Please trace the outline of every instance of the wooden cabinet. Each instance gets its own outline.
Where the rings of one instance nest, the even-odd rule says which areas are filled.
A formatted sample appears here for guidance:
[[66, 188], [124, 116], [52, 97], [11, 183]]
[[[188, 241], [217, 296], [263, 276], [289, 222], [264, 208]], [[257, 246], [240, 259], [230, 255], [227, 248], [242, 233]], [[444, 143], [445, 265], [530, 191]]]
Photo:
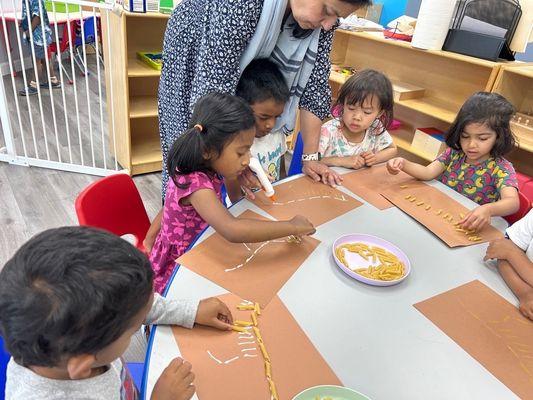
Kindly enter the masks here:
[[106, 26], [107, 18], [102, 18], [102, 29], [108, 29], [111, 36], [111, 51], [113, 58], [110, 66], [106, 65], [106, 80], [109, 129], [111, 141], [111, 146], [116, 145], [118, 162], [133, 175], [157, 171], [161, 170], [162, 164], [158, 123], [157, 92], [159, 83], [160, 71], [150, 67], [137, 58], [137, 51], [148, 51], [161, 52], [163, 44], [163, 38], [169, 16], [164, 14], [154, 13], [143, 14], [124, 12], [119, 16], [111, 12], [109, 16], [109, 26]]

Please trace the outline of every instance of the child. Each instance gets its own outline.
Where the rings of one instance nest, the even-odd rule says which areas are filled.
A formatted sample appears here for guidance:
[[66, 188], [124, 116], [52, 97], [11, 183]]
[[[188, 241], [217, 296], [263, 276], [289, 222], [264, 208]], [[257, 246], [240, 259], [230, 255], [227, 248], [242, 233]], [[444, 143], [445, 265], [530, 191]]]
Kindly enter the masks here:
[[491, 242], [487, 250], [485, 260], [492, 259], [498, 259], [498, 269], [503, 279], [515, 294], [519, 300], [520, 304], [519, 308], [523, 315], [533, 321], [533, 209], [525, 217], [518, 221], [506, 230], [508, 239], [501, 239]]
[[[49, 83], [45, 73], [46, 62], [45, 59], [48, 55], [48, 47], [52, 41], [52, 32], [49, 23], [48, 15], [43, 0], [22, 0], [22, 20], [20, 25], [25, 35], [29, 50], [31, 55], [31, 50], [30, 31], [33, 39], [33, 47], [36, 61], [35, 70], [35, 80], [30, 82], [28, 87], [19, 91], [19, 94], [23, 96], [34, 95], [38, 93], [37, 86], [37, 80], [42, 88], [49, 88]], [[50, 84], [52, 88], [61, 88], [61, 83], [54, 74], [52, 58], [49, 58], [49, 70]], [[26, 5], [28, 4], [29, 10], [29, 17]], [[42, 10], [42, 22], [40, 15]], [[44, 37], [43, 34], [43, 26], [44, 28]]]
[[519, 205], [517, 177], [512, 164], [502, 157], [513, 149], [515, 141], [510, 128], [510, 120], [514, 112], [513, 106], [503, 97], [497, 93], [478, 92], [469, 98], [462, 107], [447, 134], [446, 144], [450, 147], [426, 167], [400, 158], [389, 160], [387, 167], [390, 173], [397, 174], [402, 171], [420, 180], [431, 180], [436, 178], [448, 186], [481, 205], [468, 213], [460, 222], [464, 229], [480, 229], [487, 224], [492, 216], [504, 216], [512, 214], [518, 210]]
[[[120, 357], [128, 346], [132, 335], [139, 330], [141, 324], [178, 324], [192, 329], [194, 322], [228, 331], [233, 321], [229, 309], [215, 297], [200, 301], [170, 300], [153, 293], [152, 281], [153, 273], [147, 257], [123, 239], [103, 231], [86, 227], [64, 227], [48, 230], [34, 237], [20, 248], [0, 273], [0, 332], [12, 357], [7, 368], [6, 400], [58, 399], [136, 399], [138, 393]], [[175, 358], [164, 371], [154, 387], [153, 398], [190, 399], [195, 392], [190, 364]]]
[[322, 126], [319, 144], [319, 152], [322, 157], [322, 162], [329, 166], [334, 166], [357, 169], [386, 161], [395, 156], [397, 150], [390, 135], [386, 130], [393, 118], [393, 94], [391, 82], [385, 75], [377, 71], [368, 69], [355, 74], [342, 85], [336, 102], [332, 110], [333, 119], [327, 122]]
[[251, 146], [255, 136], [255, 123], [252, 110], [242, 99], [227, 94], [211, 93], [200, 99], [195, 106], [190, 123], [190, 129], [180, 136], [170, 149], [167, 166], [170, 178], [167, 189], [162, 217], [154, 220], [150, 232], [160, 229], [149, 256], [155, 272], [155, 290], [161, 294], [173, 271], [177, 259], [209, 224], [222, 236], [230, 242], [241, 243], [259, 242], [292, 235], [300, 236], [315, 233], [314, 227], [305, 217], [296, 216], [289, 221], [263, 221], [248, 219], [239, 219], [232, 216], [222, 204], [221, 193], [223, 179], [235, 180], [248, 167]]
[[251, 155], [259, 160], [264, 169], [269, 173], [273, 180], [278, 180], [285, 175], [284, 156], [287, 150], [285, 133], [279, 131], [271, 132], [276, 124], [276, 119], [281, 115], [290, 96], [289, 90], [283, 76], [275, 63], [267, 59], [256, 59], [251, 62], [244, 71], [237, 86], [236, 95], [244, 99], [250, 106], [254, 112], [256, 131], [255, 138], [251, 150]]

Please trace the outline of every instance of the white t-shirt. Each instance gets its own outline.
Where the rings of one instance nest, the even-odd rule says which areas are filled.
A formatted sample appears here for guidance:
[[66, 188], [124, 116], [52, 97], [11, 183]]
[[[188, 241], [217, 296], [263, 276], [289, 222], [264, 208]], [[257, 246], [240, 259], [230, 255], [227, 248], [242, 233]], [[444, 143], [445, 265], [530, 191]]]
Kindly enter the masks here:
[[530, 261], [533, 261], [533, 209], [527, 215], [520, 220], [513, 224], [511, 227], [507, 228], [506, 232], [512, 242], [520, 248], [525, 251], [526, 254]]
[[363, 140], [359, 143], [352, 143], [347, 140], [342, 131], [342, 123], [340, 119], [332, 119], [322, 125], [319, 144], [319, 151], [323, 157], [341, 157], [354, 156], [369, 151], [375, 153], [387, 148], [393, 144], [393, 140], [387, 130], [383, 131], [383, 125], [377, 119], [366, 131]]
[[280, 171], [281, 159], [287, 150], [286, 137], [280, 130], [275, 132], [272, 132], [260, 138], [255, 138], [250, 150], [252, 156], [259, 160], [264, 170], [268, 172], [276, 181], [280, 179]]

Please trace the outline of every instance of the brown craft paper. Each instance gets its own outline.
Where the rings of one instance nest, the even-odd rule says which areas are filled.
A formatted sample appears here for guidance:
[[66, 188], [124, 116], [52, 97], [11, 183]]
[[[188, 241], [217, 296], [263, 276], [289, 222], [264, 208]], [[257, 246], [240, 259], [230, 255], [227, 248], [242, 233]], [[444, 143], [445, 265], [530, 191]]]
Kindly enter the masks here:
[[385, 165], [380, 165], [362, 169], [343, 175], [343, 185], [352, 192], [377, 208], [383, 210], [392, 207], [394, 205], [381, 195], [380, 192], [387, 189], [391, 186], [397, 184], [404, 184], [415, 179], [403, 172], [396, 175], [389, 174]]
[[[218, 400], [222, 399], [241, 400], [270, 400], [270, 391], [266, 377], [263, 357], [256, 340], [248, 335], [241, 335], [237, 332], [223, 332], [210, 328], [197, 326], [190, 330], [173, 326], [173, 332], [183, 358], [191, 362], [195, 376], [195, 384], [199, 400]], [[272, 378], [276, 386], [280, 400], [288, 400], [308, 387], [325, 384], [341, 385], [339, 380], [296, 322], [278, 297], [276, 296], [258, 318], [258, 327], [271, 362]], [[229, 294], [220, 297], [230, 308], [235, 320], [251, 321], [250, 311], [237, 311], [236, 306], [241, 300], [236, 295]], [[217, 362], [207, 353], [208, 351], [222, 363]]]
[[[274, 241], [259, 243], [231, 243], [215, 233], [176, 260], [178, 263], [214, 282], [231, 292], [251, 301], [256, 301], [265, 306], [321, 242], [311, 237], [304, 237], [301, 244], [288, 243], [285, 237]], [[247, 210], [238, 217], [265, 220], [267, 219], [251, 211]], [[242, 264], [241, 268], [235, 268]]]
[[336, 189], [321, 183], [317, 183], [306, 177], [302, 177], [275, 186], [275, 202], [266, 197], [263, 191], [256, 192], [256, 199], [252, 202], [278, 220], [288, 220], [298, 214], [306, 217], [312, 222], [314, 226], [318, 226], [362, 205], [363, 204], [350, 196]]
[[[468, 209], [439, 190], [424, 183], [418, 181], [414, 181], [406, 184], [407, 188], [400, 188], [404, 185], [395, 185], [386, 190], [382, 191], [382, 195], [403, 211], [425, 226], [443, 241], [450, 247], [467, 246], [495, 240], [503, 237], [502, 233], [489, 224], [475, 234], [483, 238], [477, 242], [469, 241], [468, 236], [462, 232], [456, 231], [455, 223], [461, 220], [460, 214], [466, 215], [469, 211]], [[453, 218], [453, 222], [446, 221], [443, 217], [446, 213], [450, 213]], [[412, 202], [404, 198], [408, 195], [416, 196], [416, 201]], [[442, 210], [442, 214], [437, 215], [437, 210]], [[427, 205], [431, 206], [430, 210], [424, 209]], [[424, 204], [416, 206], [422, 200]]]
[[476, 280], [446, 292], [414, 305], [416, 308], [481, 364], [520, 398], [533, 399], [533, 323], [521, 315], [518, 309], [482, 283]]

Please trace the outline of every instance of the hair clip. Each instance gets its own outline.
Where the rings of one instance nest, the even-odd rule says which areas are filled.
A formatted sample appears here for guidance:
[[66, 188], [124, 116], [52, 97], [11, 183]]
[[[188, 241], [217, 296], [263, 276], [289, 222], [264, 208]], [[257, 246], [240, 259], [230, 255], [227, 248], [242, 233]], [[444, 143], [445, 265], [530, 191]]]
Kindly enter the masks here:
[[195, 124], [194, 127], [194, 129], [197, 129], [201, 134], [203, 131], [203, 126], [200, 124]]

